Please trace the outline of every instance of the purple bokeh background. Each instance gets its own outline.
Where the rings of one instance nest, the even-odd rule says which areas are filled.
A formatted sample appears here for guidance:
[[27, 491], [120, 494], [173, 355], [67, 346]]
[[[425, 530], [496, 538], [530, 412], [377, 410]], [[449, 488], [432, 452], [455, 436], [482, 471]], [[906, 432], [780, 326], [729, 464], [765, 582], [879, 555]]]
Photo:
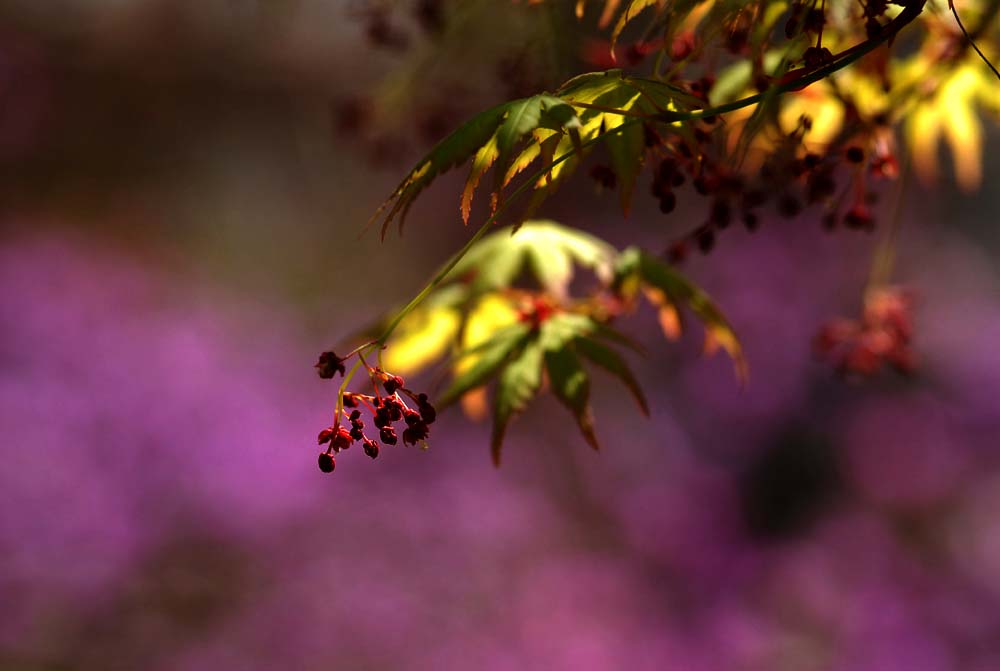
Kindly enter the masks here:
[[[389, 449], [374, 463], [352, 449], [329, 477], [316, 470], [314, 435], [328, 419], [336, 391], [310, 368], [318, 351], [412, 292], [469, 233], [458, 225], [455, 177], [426, 195], [405, 238], [383, 244], [355, 233], [403, 168], [369, 169], [358, 144], [331, 137], [326, 116], [331, 83], [353, 81], [337, 31], [308, 30], [324, 12], [308, 4], [261, 45], [209, 15], [193, 34], [178, 31], [157, 44], [134, 37], [163, 24], [167, 4], [145, 3], [148, 12], [62, 2], [88, 21], [74, 28], [42, 12], [6, 8], [8, 39], [0, 53], [0, 166], [9, 178], [0, 188], [0, 421], [6, 444], [0, 469], [0, 669], [653, 669], [777, 671], [991, 671], [1000, 668], [1000, 358], [999, 238], [992, 229], [998, 204], [989, 184], [1000, 164], [987, 162], [983, 193], [960, 197], [947, 188], [908, 191], [896, 279], [915, 290], [919, 373], [909, 380], [888, 374], [862, 384], [842, 381], [812, 355], [809, 339], [826, 318], [857, 313], [876, 237], [844, 231], [829, 237], [811, 220], [767, 222], [757, 235], [729, 230], [714, 253], [685, 267], [721, 303], [746, 345], [752, 381], [741, 391], [724, 356], [701, 359], [695, 331], [674, 346], [661, 343], [651, 314], [628, 322], [651, 355], [634, 363], [654, 408], [649, 420], [600, 372], [594, 395], [602, 453], [588, 451], [558, 404], [545, 397], [511, 427], [503, 469], [490, 466], [486, 428], [448, 411], [435, 426], [431, 450]], [[585, 183], [552, 202], [547, 214], [625, 244], [661, 246], [701, 212], [693, 194], [669, 220], [643, 201], [625, 224], [608, 194], [599, 197]], [[229, 33], [225, 59], [205, 46]]]

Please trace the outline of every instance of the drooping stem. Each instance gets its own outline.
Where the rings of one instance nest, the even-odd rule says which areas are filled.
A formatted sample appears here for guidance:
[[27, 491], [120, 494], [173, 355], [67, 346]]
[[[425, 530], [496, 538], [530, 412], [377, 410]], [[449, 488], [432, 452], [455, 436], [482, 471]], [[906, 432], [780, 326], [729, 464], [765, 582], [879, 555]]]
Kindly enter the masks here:
[[976, 43], [976, 39], [985, 29], [995, 14], [1000, 6], [1000, 2], [993, 1], [985, 15], [977, 28], [975, 36], [969, 33], [965, 27], [954, 5], [954, 0], [948, 0], [949, 8], [965, 38], [982, 60], [991, 70], [996, 77], [1000, 80], [1000, 72], [982, 51]]
[[876, 248], [873, 257], [868, 281], [865, 293], [889, 282], [895, 261], [897, 240], [902, 221], [902, 212], [905, 201], [904, 196], [910, 172], [909, 154], [907, 152], [903, 158], [888, 228]]

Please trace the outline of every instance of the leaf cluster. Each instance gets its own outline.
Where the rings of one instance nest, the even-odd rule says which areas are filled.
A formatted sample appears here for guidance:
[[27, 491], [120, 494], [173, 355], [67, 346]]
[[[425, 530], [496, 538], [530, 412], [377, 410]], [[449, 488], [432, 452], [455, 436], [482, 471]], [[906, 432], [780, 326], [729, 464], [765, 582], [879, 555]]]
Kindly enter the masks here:
[[421, 192], [443, 173], [471, 161], [471, 166], [460, 200], [461, 219], [468, 224], [474, 195], [486, 172], [492, 169], [494, 175], [489, 193], [493, 212], [501, 204], [505, 189], [517, 175], [536, 162], [541, 170], [532, 184], [535, 193], [524, 216], [536, 209], [575, 169], [586, 154], [601, 140], [605, 145], [621, 182], [622, 206], [627, 210], [643, 158], [643, 127], [637, 121], [673, 111], [695, 109], [701, 102], [679, 88], [662, 82], [625, 75], [620, 69], [580, 75], [566, 82], [554, 94], [544, 93], [504, 103], [479, 113], [440, 142], [413, 168], [376, 212], [371, 221], [380, 221], [383, 237], [393, 221], [397, 221], [401, 231], [409, 210]]
[[[739, 375], [745, 375], [745, 360], [734, 331], [710, 297], [671, 266], [633, 247], [621, 252], [589, 234], [548, 221], [528, 221], [516, 231], [506, 228], [487, 236], [470, 249], [420, 308], [413, 311], [401, 324], [397, 336], [388, 343], [385, 366], [394, 370], [414, 371], [437, 359], [447, 359], [453, 379], [436, 400], [440, 407], [471, 399], [484, 404], [487, 386], [493, 384], [491, 450], [497, 464], [508, 425], [545, 388], [569, 410], [586, 442], [596, 449], [599, 445], [590, 401], [591, 377], [588, 367], [600, 368], [621, 382], [645, 415], [649, 408], [639, 382], [627, 362], [623, 348], [640, 354], [643, 349], [615, 327], [618, 319], [631, 313], [642, 297], [662, 315], [672, 315], [667, 337], [676, 338], [681, 332], [680, 308], [688, 309], [705, 326], [707, 351], [719, 346], [733, 358]], [[573, 296], [570, 290], [581, 269], [589, 272], [596, 285], [586, 296]]]

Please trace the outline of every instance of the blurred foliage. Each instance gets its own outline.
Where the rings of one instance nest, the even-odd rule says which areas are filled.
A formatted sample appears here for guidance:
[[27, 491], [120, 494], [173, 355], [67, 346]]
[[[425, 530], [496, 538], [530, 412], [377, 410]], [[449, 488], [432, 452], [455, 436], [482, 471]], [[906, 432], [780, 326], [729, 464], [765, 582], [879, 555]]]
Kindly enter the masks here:
[[[598, 31], [610, 30], [605, 58], [588, 53], [592, 64], [606, 67], [574, 76], [552, 90], [504, 102], [481, 112], [440, 141], [421, 159], [374, 214], [383, 238], [394, 220], [400, 229], [418, 196], [444, 172], [472, 161], [459, 201], [462, 222], [469, 224], [474, 194], [491, 169], [490, 215], [464, 248], [364, 346], [340, 390], [334, 427], [339, 426], [342, 396], [353, 371], [364, 365], [375, 382], [386, 370], [367, 366], [362, 353], [384, 349], [397, 326], [404, 328], [403, 353], [392, 362], [423, 364], [464, 337], [469, 314], [484, 315], [484, 325], [472, 323], [474, 360], [467, 358], [444, 401], [462, 398], [471, 414], [484, 415], [484, 398], [475, 390], [496, 377], [492, 450], [496, 463], [508, 422], [546, 385], [572, 413], [587, 442], [597, 447], [589, 401], [590, 383], [573, 343], [590, 335], [633, 306], [640, 292], [656, 307], [663, 333], [674, 339], [682, 327], [677, 305], [687, 305], [706, 326], [705, 351], [724, 350], [733, 358], [739, 379], [747, 378], [742, 348], [727, 321], [705, 294], [660, 258], [680, 263], [692, 243], [706, 254], [738, 215], [750, 232], [760, 227], [760, 207], [773, 197], [779, 215], [792, 219], [809, 206], [823, 210], [824, 227], [874, 230], [878, 181], [899, 179], [901, 152], [908, 149], [921, 178], [934, 177], [939, 140], [946, 138], [955, 156], [959, 184], [968, 189], [979, 186], [982, 130], [977, 111], [999, 112], [996, 83], [978, 58], [988, 63], [992, 45], [979, 49], [1000, 6], [997, 0], [965, 3], [961, 11], [976, 18], [972, 34], [965, 30], [955, 5], [916, 0], [895, 3], [801, 0], [609, 1], [599, 3]], [[667, 215], [676, 207], [675, 191], [689, 181], [697, 193], [711, 199], [706, 221], [660, 254], [634, 248], [614, 256], [601, 241], [549, 225], [517, 230], [601, 143], [609, 164], [594, 165], [589, 175], [605, 189], [617, 189], [626, 216], [643, 166], [654, 164], [652, 194]], [[841, 371], [870, 377], [887, 358], [902, 372], [913, 372], [909, 328], [889, 332], [878, 325], [852, 340]], [[566, 300], [575, 261], [594, 270], [605, 292], [576, 303]], [[514, 242], [481, 237], [519, 195], [532, 194], [514, 221]], [[897, 215], [877, 255], [870, 295], [890, 282]], [[529, 267], [539, 290], [524, 292], [513, 285], [523, 267]], [[579, 33], [587, 31], [588, 2], [574, 2]], [[637, 389], [631, 374], [616, 361], [610, 365], [630, 388]], [[558, 12], [565, 2], [530, 2]], [[953, 16], [957, 30], [942, 23]]]

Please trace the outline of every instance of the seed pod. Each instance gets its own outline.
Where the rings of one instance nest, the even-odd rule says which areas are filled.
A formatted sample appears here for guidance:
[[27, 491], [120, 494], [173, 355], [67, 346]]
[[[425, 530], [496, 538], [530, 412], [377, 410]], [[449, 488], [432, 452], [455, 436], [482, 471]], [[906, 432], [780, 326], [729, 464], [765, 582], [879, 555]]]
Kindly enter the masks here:
[[320, 470], [325, 473], [329, 473], [334, 471], [336, 464], [334, 457], [330, 454], [326, 452], [319, 453], [318, 462]]
[[724, 229], [729, 226], [731, 219], [731, 210], [729, 201], [723, 198], [718, 198], [713, 201], [710, 213], [710, 221], [719, 229]]
[[755, 189], [744, 192], [741, 200], [741, 204], [744, 209], [748, 209], [758, 207], [766, 202], [768, 195], [766, 191], [759, 189]]
[[617, 179], [615, 173], [608, 165], [599, 164], [592, 167], [590, 173], [590, 177], [605, 189], [615, 189]]
[[669, 214], [676, 208], [676, 197], [672, 192], [668, 191], [660, 198], [659, 205], [660, 211], [664, 214]]
[[792, 218], [796, 216], [801, 212], [802, 206], [800, 201], [793, 194], [784, 194], [779, 200], [777, 206], [779, 214], [784, 217], [788, 218]]
[[810, 47], [803, 53], [803, 60], [805, 65], [810, 68], [814, 68], [819, 67], [832, 61], [834, 57], [828, 48], [824, 47]]
[[700, 229], [696, 234], [697, 243], [700, 251], [704, 254], [708, 254], [714, 248], [715, 242], [715, 233], [710, 227], [706, 226]]
[[338, 373], [344, 376], [346, 369], [343, 360], [338, 357], [333, 351], [327, 351], [320, 354], [318, 361], [315, 365], [319, 375], [323, 379], [331, 379]]
[[874, 230], [874, 219], [866, 206], [862, 205], [857, 205], [847, 212], [844, 218], [845, 225], [849, 228], [869, 231]]
[[405, 385], [403, 378], [397, 375], [393, 375], [388, 377], [383, 384], [385, 389], [388, 394], [393, 394]]
[[666, 253], [669, 263], [676, 265], [683, 263], [687, 256], [688, 246], [684, 240], [679, 240], [670, 245]]

